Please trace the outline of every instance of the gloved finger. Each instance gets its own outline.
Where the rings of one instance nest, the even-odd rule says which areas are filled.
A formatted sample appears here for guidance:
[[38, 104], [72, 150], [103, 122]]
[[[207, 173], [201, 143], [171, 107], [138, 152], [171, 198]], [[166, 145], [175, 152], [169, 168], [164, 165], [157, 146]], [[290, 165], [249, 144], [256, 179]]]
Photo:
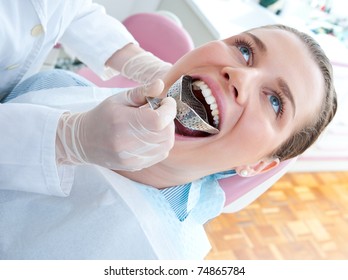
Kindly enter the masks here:
[[132, 151], [128, 151], [130, 152], [123, 152], [122, 156], [124, 161], [130, 160], [127, 162], [127, 166], [131, 166], [129, 169], [133, 171], [143, 169], [141, 168], [146, 168], [160, 162], [169, 156], [169, 151], [161, 153], [157, 153], [149, 152], [149, 154], [140, 156]]
[[138, 107], [146, 103], [147, 103], [145, 97], [148, 96], [154, 97], [159, 96], [162, 92], [164, 88], [164, 84], [162, 80], [158, 79], [151, 83], [141, 86], [135, 88], [127, 91], [125, 95], [124, 94], [124, 99], [122, 103], [125, 105], [131, 106]]
[[160, 150], [159, 145], [163, 147], [162, 150], [171, 149], [174, 144], [175, 136], [175, 129], [174, 122], [170, 123], [170, 124], [160, 131], [152, 131], [147, 129], [142, 126], [141, 129], [137, 128], [133, 130], [133, 137], [137, 142], [139, 147], [142, 146], [141, 150], [136, 151], [139, 153], [145, 153], [148, 151], [155, 151]]
[[155, 110], [148, 107], [142, 107], [137, 111], [137, 115], [136, 119], [141, 126], [147, 130], [152, 131], [160, 131], [167, 127], [168, 125], [173, 124], [173, 121], [176, 115], [176, 103], [174, 99], [170, 97], [167, 97], [162, 100], [160, 107]]
[[177, 104], [174, 98], [170, 97], [165, 97], [161, 102], [161, 106], [155, 110], [161, 116], [166, 116], [166, 117], [162, 119], [165, 121], [163, 125], [165, 126], [169, 124], [172, 120], [173, 121], [176, 116], [177, 112]]
[[118, 153], [118, 156], [123, 160], [130, 160], [135, 159], [137, 160], [142, 159], [146, 159], [151, 160], [151, 158], [154, 158], [161, 157], [161, 155], [167, 155], [171, 149], [173, 145], [168, 141], [166, 141], [159, 144], [146, 145], [146, 146], [139, 147], [135, 149], [124, 150]]

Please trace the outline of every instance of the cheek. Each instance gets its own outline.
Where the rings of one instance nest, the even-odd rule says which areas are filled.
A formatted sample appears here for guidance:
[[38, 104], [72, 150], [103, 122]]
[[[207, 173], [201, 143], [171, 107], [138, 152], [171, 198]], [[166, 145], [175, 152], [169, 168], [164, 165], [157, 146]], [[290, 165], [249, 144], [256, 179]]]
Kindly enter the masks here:
[[171, 68], [164, 78], [164, 82], [166, 86], [165, 91], [167, 91], [170, 86], [175, 82], [183, 75], [190, 73], [196, 73], [198, 69], [208, 65], [212, 65], [212, 63], [207, 60], [206, 57], [209, 57], [208, 53], [211, 53], [207, 50], [204, 49], [199, 51], [193, 51], [187, 54], [178, 60]]
[[188, 71], [189, 70], [194, 68], [201, 67], [208, 64], [208, 65], [212, 63], [208, 58], [211, 53], [208, 49], [204, 48], [197, 50], [191, 52], [184, 56], [175, 63], [174, 68], [175, 68]]
[[208, 43], [186, 54], [181, 58], [177, 61], [173, 67], [176, 71], [180, 70], [181, 71], [188, 71], [192, 69], [201, 67], [206, 66], [216, 65], [225, 62], [226, 55], [226, 47], [224, 43], [220, 41], [213, 41], [215, 42]]
[[277, 136], [274, 129], [271, 128], [266, 124], [260, 120], [254, 120], [249, 120], [244, 122], [240, 122], [234, 127], [231, 130], [227, 135], [225, 143], [232, 148], [229, 150], [231, 151], [230, 156], [243, 163], [251, 163], [259, 160], [268, 155], [276, 146], [276, 142]]

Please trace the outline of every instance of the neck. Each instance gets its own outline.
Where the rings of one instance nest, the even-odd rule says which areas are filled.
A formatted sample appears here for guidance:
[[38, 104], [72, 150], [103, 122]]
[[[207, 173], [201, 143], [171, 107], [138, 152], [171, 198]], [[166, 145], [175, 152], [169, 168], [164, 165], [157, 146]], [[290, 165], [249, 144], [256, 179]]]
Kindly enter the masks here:
[[117, 173], [134, 181], [155, 187], [156, 188], [165, 188], [183, 184], [184, 184], [195, 180], [205, 175], [198, 174], [186, 173], [180, 170], [158, 164], [147, 168], [143, 169], [139, 171], [129, 172], [131, 171], [116, 171]]

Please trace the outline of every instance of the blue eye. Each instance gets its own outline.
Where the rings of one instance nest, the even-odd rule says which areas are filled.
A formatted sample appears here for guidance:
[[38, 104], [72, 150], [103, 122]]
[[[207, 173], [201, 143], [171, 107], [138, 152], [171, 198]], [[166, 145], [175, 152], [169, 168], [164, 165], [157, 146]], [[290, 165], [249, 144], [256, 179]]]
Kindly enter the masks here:
[[282, 108], [281, 100], [276, 96], [274, 95], [268, 95], [268, 98], [273, 108], [277, 115], [279, 114]]
[[250, 62], [249, 61], [251, 58], [251, 51], [248, 47], [241, 45], [243, 46], [238, 46], [238, 48], [241, 53], [246, 61], [246, 62]]
[[252, 65], [254, 54], [254, 50], [253, 43], [250, 41], [242, 37], [238, 37], [235, 41], [234, 46], [236, 46], [239, 51], [242, 55], [244, 59], [250, 67]]

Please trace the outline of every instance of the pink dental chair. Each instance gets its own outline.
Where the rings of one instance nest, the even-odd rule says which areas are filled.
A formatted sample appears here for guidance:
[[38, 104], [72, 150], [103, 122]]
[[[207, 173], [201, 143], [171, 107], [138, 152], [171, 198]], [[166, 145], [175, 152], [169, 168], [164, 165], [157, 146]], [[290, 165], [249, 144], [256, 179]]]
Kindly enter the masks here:
[[[154, 13], [140, 13], [131, 16], [124, 20], [124, 24], [138, 42], [142, 48], [154, 54], [163, 60], [172, 63], [176, 62], [179, 58], [189, 51], [193, 49], [194, 45], [190, 36], [184, 28], [168, 17]], [[224, 211], [230, 213], [237, 212], [251, 203], [266, 191], [282, 176], [287, 172], [296, 159], [292, 159], [283, 162], [278, 166], [272, 170], [256, 176], [244, 178], [237, 175], [229, 178], [221, 179], [219, 182], [226, 195], [226, 199]], [[77, 73], [101, 87], [131, 87], [136, 86], [136, 83], [120, 76], [117, 76], [107, 81], [102, 80], [88, 68], [86, 67], [79, 70]]]
[[222, 212], [229, 213], [233, 213], [238, 211], [242, 209], [247, 206], [255, 200], [265, 192], [277, 181], [285, 174], [296, 161], [297, 157], [293, 159], [287, 160], [282, 162], [275, 168], [267, 172], [251, 177], [241, 177], [237, 175], [229, 178], [221, 179], [219, 183], [225, 193], [226, 198], [224, 211]]

